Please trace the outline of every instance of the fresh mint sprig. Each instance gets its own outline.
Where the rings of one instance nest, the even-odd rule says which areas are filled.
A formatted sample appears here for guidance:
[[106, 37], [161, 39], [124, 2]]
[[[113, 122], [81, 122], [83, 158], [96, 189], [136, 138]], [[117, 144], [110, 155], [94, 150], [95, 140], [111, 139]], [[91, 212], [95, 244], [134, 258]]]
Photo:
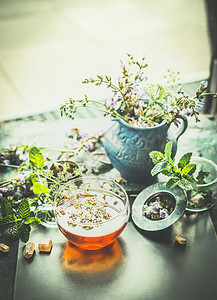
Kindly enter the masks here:
[[153, 151], [149, 154], [152, 160], [155, 165], [151, 171], [152, 177], [160, 173], [170, 178], [165, 186], [170, 189], [171, 189], [178, 185], [182, 186], [187, 190], [195, 189], [196, 185], [205, 183], [205, 179], [209, 173], [201, 170], [195, 179], [194, 175], [196, 170], [196, 165], [190, 162], [193, 153], [190, 152], [183, 155], [177, 164], [175, 164], [175, 159], [172, 159], [172, 141], [169, 141], [165, 147], [164, 153], [156, 151]]
[[49, 188], [40, 182], [39, 183], [40, 177], [40, 173], [43, 169], [44, 168], [45, 160], [43, 155], [38, 147], [33, 146], [33, 147], [30, 148], [29, 153], [29, 163], [32, 169], [37, 175], [38, 176], [32, 176], [33, 190], [34, 193], [37, 194], [45, 193], [49, 193]]
[[5, 228], [6, 230], [8, 229], [13, 232], [14, 235], [19, 237], [23, 242], [27, 242], [29, 239], [29, 235], [31, 230], [30, 226], [34, 226], [39, 225], [41, 221], [36, 217], [35, 218], [34, 212], [30, 210], [30, 206], [28, 200], [24, 198], [19, 203], [17, 211], [13, 209], [11, 204], [9, 201], [5, 200], [2, 201], [1, 208], [2, 218], [0, 218], [0, 228]]

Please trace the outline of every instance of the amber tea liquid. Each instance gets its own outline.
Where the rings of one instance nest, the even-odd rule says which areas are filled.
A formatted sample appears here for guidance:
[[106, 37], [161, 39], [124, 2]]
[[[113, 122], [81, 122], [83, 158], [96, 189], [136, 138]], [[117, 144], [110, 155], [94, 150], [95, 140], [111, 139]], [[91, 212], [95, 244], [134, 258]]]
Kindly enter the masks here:
[[57, 207], [57, 224], [60, 230], [69, 241], [79, 247], [90, 250], [100, 249], [115, 241], [124, 229], [128, 221], [129, 213], [125, 208], [124, 204], [121, 199], [115, 196], [112, 193], [103, 191], [91, 190], [89, 194], [93, 195], [89, 197], [86, 195], [78, 200], [78, 196], [76, 195]]

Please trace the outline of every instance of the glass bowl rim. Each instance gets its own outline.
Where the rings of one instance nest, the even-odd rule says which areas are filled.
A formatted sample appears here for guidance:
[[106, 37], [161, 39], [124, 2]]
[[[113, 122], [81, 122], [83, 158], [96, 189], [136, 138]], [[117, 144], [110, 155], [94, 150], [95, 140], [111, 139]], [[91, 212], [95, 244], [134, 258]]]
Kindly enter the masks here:
[[[93, 180], [102, 180], [106, 182], [110, 182], [109, 181], [118, 186], [124, 194], [126, 201], [126, 203], [124, 203], [124, 207], [122, 211], [120, 212], [114, 217], [112, 219], [106, 220], [101, 223], [84, 223], [73, 221], [76, 225], [89, 226], [95, 226], [93, 227], [99, 226], [106, 223], [106, 224], [114, 220], [121, 215], [123, 215], [127, 212], [127, 208], [129, 212], [125, 215], [127, 215], [129, 220], [130, 211], [130, 207], [129, 198], [124, 188], [119, 184], [113, 180], [100, 177], [95, 178], [90, 176], [80, 176], [78, 177], [73, 179], [69, 181], [60, 187], [56, 193], [54, 199], [54, 210], [56, 210], [56, 203], [57, 197], [60, 191], [66, 186], [73, 182], [77, 181], [81, 179], [89, 179], [89, 178]], [[109, 192], [111, 191], [106, 191]], [[119, 198], [121, 198], [120, 196]]]

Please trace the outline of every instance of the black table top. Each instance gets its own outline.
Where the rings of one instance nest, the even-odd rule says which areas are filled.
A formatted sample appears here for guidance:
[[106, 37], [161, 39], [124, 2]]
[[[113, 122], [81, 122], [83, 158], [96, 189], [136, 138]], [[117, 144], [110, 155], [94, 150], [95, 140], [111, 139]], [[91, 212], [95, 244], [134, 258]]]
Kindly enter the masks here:
[[[127, 300], [148, 299], [172, 299], [215, 299], [217, 294], [216, 280], [217, 276], [217, 244], [215, 228], [216, 212], [214, 208], [211, 219], [209, 212], [189, 215], [185, 214], [181, 219], [168, 229], [159, 232], [151, 233], [140, 230], [130, 220], [122, 234], [115, 243], [103, 249], [95, 251], [84, 251], [68, 243], [62, 234], [56, 229], [39, 226], [31, 231], [30, 240], [38, 244], [40, 237], [50, 237], [53, 241], [53, 247], [50, 254], [40, 254], [38, 249], [31, 261], [25, 260], [22, 254], [24, 243], [20, 242], [11, 243], [11, 251], [6, 254], [0, 253], [0, 299], [4, 300], [39, 299], [109, 299], [122, 299]], [[8, 124], [2, 127], [1, 136], [1, 145], [12, 143], [28, 143], [37, 138], [37, 144], [43, 146], [49, 142], [51, 146], [56, 145], [57, 139], [62, 145], [67, 129], [71, 126], [71, 122], [59, 122], [53, 121], [45, 123], [35, 122], [24, 124]], [[188, 240], [186, 246], [177, 246], [174, 242], [175, 234], [184, 234]], [[196, 141], [194, 138], [190, 145], [183, 141], [180, 153], [190, 146], [196, 148]], [[138, 187], [130, 185], [127, 188], [129, 194], [133, 191], [138, 191]], [[112, 170], [109, 176], [117, 176]], [[94, 125], [99, 126], [98, 119]], [[190, 128], [190, 134], [192, 135], [193, 128]], [[131, 197], [131, 206], [134, 199]]]

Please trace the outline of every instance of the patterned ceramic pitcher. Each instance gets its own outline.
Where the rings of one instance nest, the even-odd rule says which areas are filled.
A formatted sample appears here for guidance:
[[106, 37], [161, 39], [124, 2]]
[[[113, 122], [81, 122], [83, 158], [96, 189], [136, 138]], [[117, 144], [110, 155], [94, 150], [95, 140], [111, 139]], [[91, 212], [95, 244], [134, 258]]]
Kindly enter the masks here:
[[154, 166], [149, 156], [150, 151], [163, 151], [167, 142], [172, 139], [173, 143], [173, 157], [176, 155], [178, 138], [186, 131], [188, 124], [187, 119], [184, 115], [179, 118], [182, 119], [181, 125], [177, 132], [172, 132], [169, 124], [164, 121], [160, 124], [154, 127], [140, 128], [132, 126], [119, 118], [112, 119], [115, 123], [108, 131], [105, 137], [104, 146], [106, 153], [112, 164], [120, 173], [123, 178], [130, 182], [137, 183], [150, 183], [154, 181], [150, 171]]

